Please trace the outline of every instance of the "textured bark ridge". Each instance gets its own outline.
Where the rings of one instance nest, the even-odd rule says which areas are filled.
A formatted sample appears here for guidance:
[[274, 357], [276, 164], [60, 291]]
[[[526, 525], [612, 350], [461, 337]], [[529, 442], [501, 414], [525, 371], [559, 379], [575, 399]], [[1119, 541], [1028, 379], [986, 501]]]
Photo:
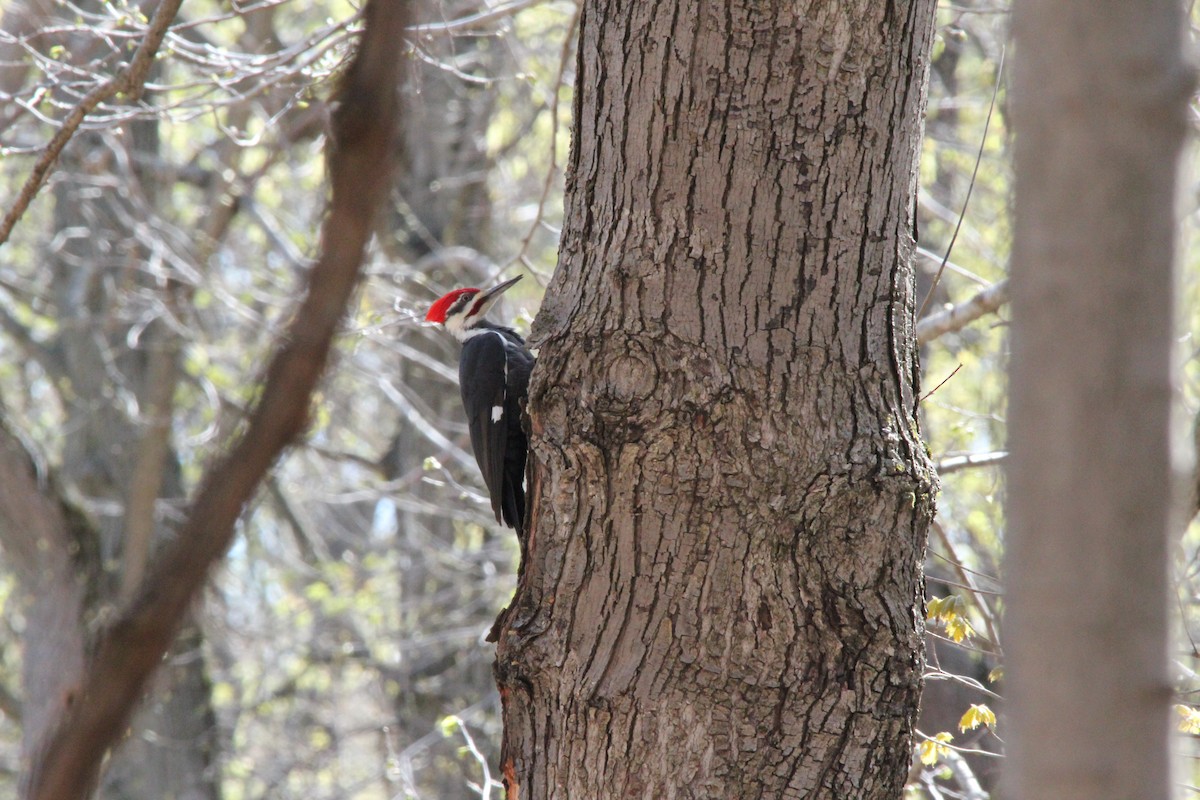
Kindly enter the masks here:
[[575, 131], [562, 259], [533, 333], [541, 347], [530, 398], [535, 467], [527, 563], [497, 650], [505, 723], [503, 769], [510, 798], [898, 797], [909, 765], [922, 668], [921, 563], [934, 479], [917, 429], [910, 230], [934, 2], [706, 3], [587, 0], [582, 18]]

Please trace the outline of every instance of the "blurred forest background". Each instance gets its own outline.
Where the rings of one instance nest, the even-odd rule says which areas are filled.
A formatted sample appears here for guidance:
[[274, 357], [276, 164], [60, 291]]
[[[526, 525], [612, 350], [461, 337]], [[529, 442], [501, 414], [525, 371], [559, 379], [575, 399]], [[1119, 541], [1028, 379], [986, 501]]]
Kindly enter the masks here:
[[[571, 121], [577, 7], [566, 0], [423, 0], [406, 72], [399, 169], [353, 316], [347, 322], [305, 440], [288, 452], [243, 520], [235, 546], [173, 652], [158, 687], [105, 772], [104, 798], [442, 798], [497, 795], [498, 701], [485, 634], [515, 587], [516, 537], [493, 524], [461, 416], [455, 341], [420, 322], [429, 302], [450, 288], [526, 274], [500, 313], [527, 329], [555, 262]], [[243, 422], [271, 348], [294, 307], [324, 210], [327, 100], [361, 21], [353, 3], [281, 0], [231, 4], [192, 0], [169, 33], [140, 102], [104, 102], [84, 123], [46, 187], [0, 251], [0, 420], [37, 458], [39, 474], [78, 515], [82, 533], [68, 557], [87, 601], [82, 636], [133, 590], [156, 543], [168, 537], [203, 468]], [[1005, 60], [1009, 21], [1004, 2], [956, 0], [938, 10], [919, 198], [918, 297], [930, 296], [922, 322], [923, 428], [943, 482], [928, 554], [930, 645], [926, 698], [910, 787], [913, 797], [986, 797], [1004, 751], [1002, 464], [1005, 456], [1006, 285], [1012, 194]], [[9, 1], [0, 20], [0, 189], [7, 213], [47, 140], [79, 100], [115, 71], [145, 34], [150, 3]], [[24, 737], [44, 725], [40, 678], [56, 669], [42, 623], [56, 599], [27, 554], [32, 531], [5, 530], [0, 542], [0, 796], [15, 796]], [[1176, 552], [1175, 572], [1181, 624], [1175, 663], [1183, 750], [1199, 732], [1200, 532], [1194, 525]], [[1193, 235], [1199, 194], [1184, 198], [1185, 257], [1179, 362], [1186, 412], [1194, 418], [1200, 396], [1200, 258]], [[1200, 785], [1200, 768], [1190, 759], [1182, 778]]]

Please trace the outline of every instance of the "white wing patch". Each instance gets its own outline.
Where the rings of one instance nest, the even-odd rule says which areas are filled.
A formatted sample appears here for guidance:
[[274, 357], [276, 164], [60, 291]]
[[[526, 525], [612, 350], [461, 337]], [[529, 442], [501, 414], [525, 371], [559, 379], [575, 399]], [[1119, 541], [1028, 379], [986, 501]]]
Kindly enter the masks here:
[[[498, 332], [493, 331], [500, 339], [503, 346], [504, 358], [504, 379], [506, 387], [508, 380], [508, 350], [509, 344], [506, 338]], [[503, 416], [504, 410], [502, 405], [497, 405], [492, 407], [491, 422], [496, 423], [500, 422]]]

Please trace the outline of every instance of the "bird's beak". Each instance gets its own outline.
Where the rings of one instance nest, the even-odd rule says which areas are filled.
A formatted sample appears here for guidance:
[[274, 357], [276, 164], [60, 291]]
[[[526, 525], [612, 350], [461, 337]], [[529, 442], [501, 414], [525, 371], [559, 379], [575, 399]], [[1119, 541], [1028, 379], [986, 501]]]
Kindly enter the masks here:
[[520, 280], [524, 276], [519, 275], [507, 281], [501, 283], [483, 292], [480, 299], [486, 303], [489, 303], [495, 299], [501, 294]]

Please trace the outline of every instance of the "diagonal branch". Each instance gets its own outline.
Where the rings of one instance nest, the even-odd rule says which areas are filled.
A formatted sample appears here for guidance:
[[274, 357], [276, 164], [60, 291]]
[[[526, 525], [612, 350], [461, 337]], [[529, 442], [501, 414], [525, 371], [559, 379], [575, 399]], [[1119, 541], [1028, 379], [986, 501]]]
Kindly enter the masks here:
[[400, 47], [409, 4], [401, 0], [371, 0], [365, 12], [366, 24], [357, 56], [345, 75], [334, 120], [334, 144], [330, 170], [333, 187], [330, 211], [322, 230], [323, 253], [309, 275], [308, 292], [270, 366], [260, 401], [241, 440], [208, 472], [177, 535], [150, 570], [140, 591], [112, 624], [99, 635], [80, 695], [39, 754], [25, 787], [28, 800], [74, 800], [84, 798], [94, 782], [101, 758], [121, 737], [134, 706], [171, 643], [181, 618], [203, 587], [210, 568], [228, 549], [238, 516], [281, 451], [301, 432], [306, 422], [311, 395], [325, 367], [331, 343], [358, 280], [360, 266], [373, 221], [389, 187], [396, 121]]
[[143, 38], [128, 65], [117, 75], [89, 92], [67, 117], [39, 157], [13, 205], [0, 224], [0, 245], [6, 243], [14, 228], [44, 184], [49, 173], [62, 151], [85, 119], [98, 105], [122, 93], [132, 102], [140, 98], [150, 69], [168, 29], [181, 6], [182, 0], [161, 0]]
[[943, 457], [936, 463], [936, 468], [939, 475], [944, 475], [974, 467], [990, 466], [1002, 463], [1007, 457], [1007, 451], [996, 451], [985, 453], [972, 453], [960, 455]]
[[498, 20], [514, 16], [518, 13], [540, 3], [544, 0], [516, 0], [514, 2], [456, 19], [438, 23], [421, 24], [412, 26], [409, 31], [421, 34], [426, 34], [478, 29]]
[[930, 315], [919, 320], [916, 326], [916, 331], [918, 344], [923, 345], [945, 334], [957, 331], [974, 321], [987, 314], [995, 312], [1009, 300], [1009, 280], [1005, 279], [985, 289], [966, 301], [943, 311]]

